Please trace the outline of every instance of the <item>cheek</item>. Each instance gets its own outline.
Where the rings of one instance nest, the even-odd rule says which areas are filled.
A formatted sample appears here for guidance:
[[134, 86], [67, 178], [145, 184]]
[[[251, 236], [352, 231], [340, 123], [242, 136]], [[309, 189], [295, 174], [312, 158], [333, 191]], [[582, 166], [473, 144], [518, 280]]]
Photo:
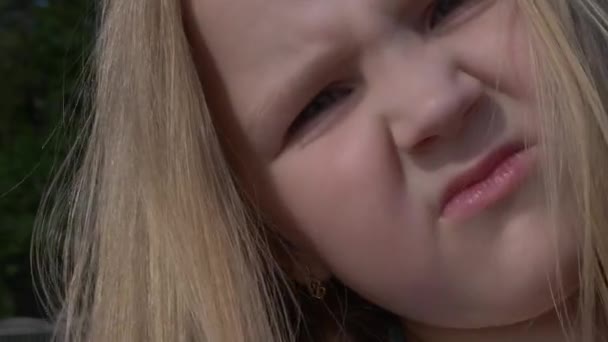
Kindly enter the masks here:
[[516, 15], [507, 23], [510, 34], [505, 36], [507, 37], [501, 50], [504, 51], [502, 66], [502, 72], [498, 79], [504, 79], [510, 91], [518, 97], [525, 98], [533, 98], [535, 86], [531, 50], [531, 41], [527, 27], [527, 23], [523, 20], [522, 15]]
[[534, 91], [530, 50], [530, 35], [524, 16], [519, 10], [514, 0], [496, 1], [477, 18], [445, 41], [446, 47], [455, 54], [456, 58], [463, 70], [481, 81], [489, 88], [498, 88], [502, 92], [510, 94], [517, 98], [528, 97], [532, 95]]
[[368, 129], [339, 134], [328, 134], [301, 148], [296, 146], [272, 165], [272, 178], [279, 193], [279, 197], [288, 208], [297, 228], [305, 234], [323, 244], [330, 236], [339, 239], [343, 233], [361, 233], [361, 224], [351, 225], [356, 222], [369, 221], [369, 216], [388, 215], [400, 200], [398, 188], [402, 185], [398, 169], [383, 143], [381, 133]]
[[[366, 123], [356, 127], [344, 127], [323, 137], [300, 150], [295, 150], [285, 155], [272, 165], [272, 176], [281, 201], [288, 209], [296, 229], [307, 241], [298, 245], [306, 245], [322, 260], [332, 273], [360, 294], [378, 302], [374, 296], [383, 292], [397, 279], [391, 279], [397, 259], [401, 268], [422, 269], [425, 253], [420, 246], [430, 246], [429, 230], [421, 228], [429, 225], [421, 222], [423, 216], [413, 202], [407, 199], [405, 180], [398, 157], [395, 153], [388, 136], [378, 124]], [[413, 275], [420, 276], [420, 272], [407, 272]]]

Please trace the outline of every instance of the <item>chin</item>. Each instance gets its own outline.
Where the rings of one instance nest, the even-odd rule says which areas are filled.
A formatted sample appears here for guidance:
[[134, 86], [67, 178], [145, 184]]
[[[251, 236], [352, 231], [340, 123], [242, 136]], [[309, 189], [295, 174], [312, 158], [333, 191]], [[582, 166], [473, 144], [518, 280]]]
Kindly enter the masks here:
[[505, 327], [521, 324], [529, 324], [534, 321], [548, 317], [555, 317], [557, 310], [561, 310], [561, 306], [568, 300], [554, 298], [550, 296], [545, 296], [541, 298], [533, 298], [534, 302], [521, 302], [513, 304], [521, 304], [518, 306], [504, 307], [486, 311], [482, 314], [476, 313], [472, 313], [459, 317], [455, 317], [450, 321], [446, 321], [435, 325], [447, 328], [458, 329], [487, 329]]
[[494, 307], [489, 307], [477, 309], [449, 310], [440, 310], [436, 309], [431, 312], [421, 313], [416, 317], [405, 317], [408, 321], [426, 326], [447, 329], [469, 330], [488, 329], [506, 327], [522, 324], [529, 324], [533, 321], [550, 317], [555, 317], [556, 309], [562, 310], [564, 304], [570, 301], [576, 294], [576, 287], [572, 287], [564, 291], [564, 297], [560, 299], [545, 294], [541, 296], [524, 298], [519, 297], [508, 305], [498, 305]]
[[[426, 293], [425, 298], [413, 298], [417, 305], [409, 307], [410, 312], [404, 308], [403, 313], [414, 321], [429, 326], [456, 329], [476, 329], [504, 327], [532, 321], [540, 317], [554, 314], [556, 308], [574, 296], [579, 286], [578, 280], [577, 249], [568, 230], [558, 231], [560, 250], [557, 260], [554, 246], [547, 234], [553, 231], [549, 225], [543, 210], [530, 210], [532, 203], [527, 203], [527, 209], [517, 210], [519, 214], [511, 215], [503, 221], [497, 234], [491, 234], [482, 239], [476, 239], [481, 228], [487, 231], [487, 224], [454, 234], [458, 239], [455, 250], [468, 251], [453, 254], [449, 265], [443, 270], [438, 269], [416, 288]], [[436, 284], [444, 284], [429, 290], [431, 281]], [[472, 251], [472, 246], [483, 246], [478, 251]], [[474, 263], [476, 268], [474, 273], [471, 268]], [[561, 271], [557, 272], [557, 262]]]

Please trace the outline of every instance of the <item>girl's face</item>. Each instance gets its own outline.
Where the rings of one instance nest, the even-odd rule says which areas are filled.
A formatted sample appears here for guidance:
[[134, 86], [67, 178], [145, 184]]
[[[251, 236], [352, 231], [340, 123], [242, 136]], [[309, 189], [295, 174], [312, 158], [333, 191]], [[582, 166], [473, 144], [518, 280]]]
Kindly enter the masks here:
[[210, 105], [227, 136], [228, 148], [240, 152], [241, 172], [255, 198], [261, 199], [313, 269], [331, 273], [367, 299], [407, 319], [432, 325], [466, 328], [508, 324], [534, 317], [552, 308], [549, 281], [556, 282], [556, 260], [566, 267], [563, 280], [570, 288], [576, 249], [570, 231], [558, 231], [549, 225], [538, 168], [538, 132], [526, 27], [514, 0], [472, 0], [450, 1], [410, 0], [189, 0], [186, 7], [191, 36]]

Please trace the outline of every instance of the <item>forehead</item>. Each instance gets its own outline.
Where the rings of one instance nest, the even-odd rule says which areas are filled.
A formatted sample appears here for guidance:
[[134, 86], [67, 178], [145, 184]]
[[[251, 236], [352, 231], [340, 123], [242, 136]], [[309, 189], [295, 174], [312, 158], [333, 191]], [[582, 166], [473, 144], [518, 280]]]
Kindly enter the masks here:
[[344, 20], [349, 14], [367, 4], [386, 5], [387, 0], [186, 0], [194, 15], [193, 16], [207, 41], [215, 45], [217, 38], [221, 39], [226, 47], [245, 49], [263, 50], [267, 48], [277, 47], [278, 43], [284, 48], [292, 48], [299, 45], [304, 41], [319, 38], [340, 30], [341, 24], [345, 24]]
[[[330, 48], [336, 49], [336, 44], [347, 43], [352, 44], [354, 37], [360, 37], [355, 31], [365, 30], [365, 20], [357, 20], [357, 16], [365, 15], [369, 19], [370, 13], [379, 13], [378, 8], [382, 8], [384, 12], [404, 1], [388, 0], [186, 0], [188, 14], [197, 33], [218, 70], [230, 93], [239, 93], [238, 101], [233, 101], [233, 106], [255, 103], [257, 89], [269, 90], [280, 86], [281, 76]], [[237, 108], [237, 112], [252, 110], [252, 108]]]
[[294, 57], [302, 52], [304, 46], [328, 40], [338, 27], [340, 20], [331, 9], [330, 2], [298, 0], [190, 0], [195, 25], [214, 58], [221, 59], [222, 64], [231, 64], [235, 72], [245, 72], [260, 64], [282, 64], [286, 55]]

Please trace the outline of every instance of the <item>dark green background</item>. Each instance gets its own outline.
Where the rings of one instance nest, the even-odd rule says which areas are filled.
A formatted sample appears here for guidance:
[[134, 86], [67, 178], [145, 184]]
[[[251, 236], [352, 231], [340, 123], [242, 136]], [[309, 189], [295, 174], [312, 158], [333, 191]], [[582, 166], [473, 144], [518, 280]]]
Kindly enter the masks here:
[[33, 294], [29, 258], [30, 239], [33, 223], [42, 193], [49, 181], [52, 171], [65, 156], [65, 151], [70, 142], [71, 113], [77, 113], [83, 110], [77, 106], [77, 95], [80, 91], [81, 77], [91, 46], [95, 4], [93, 0], [0, 0], [0, 318], [15, 316], [43, 316]]

